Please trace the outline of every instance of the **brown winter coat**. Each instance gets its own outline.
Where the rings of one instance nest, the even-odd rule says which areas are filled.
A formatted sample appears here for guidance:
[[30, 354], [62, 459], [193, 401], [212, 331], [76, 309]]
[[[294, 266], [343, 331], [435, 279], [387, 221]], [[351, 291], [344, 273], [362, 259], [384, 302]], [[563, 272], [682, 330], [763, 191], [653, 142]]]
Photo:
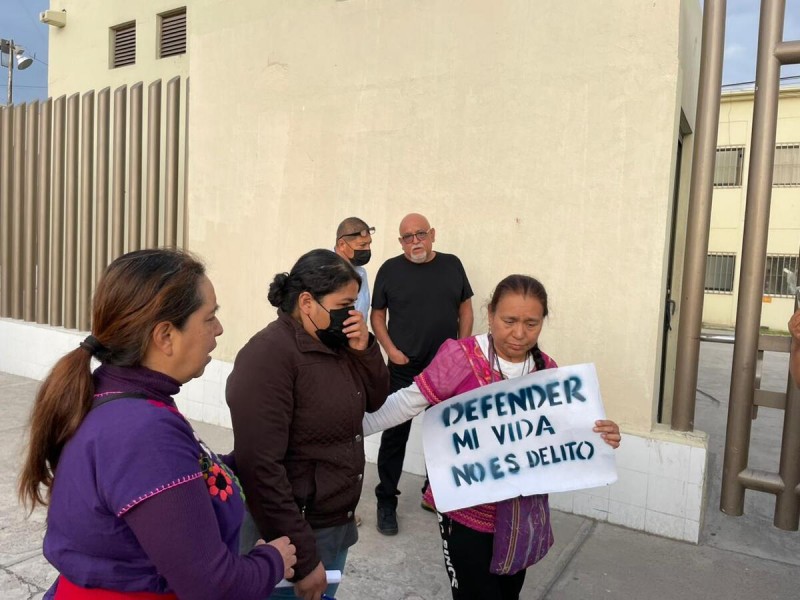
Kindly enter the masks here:
[[365, 461], [362, 422], [365, 411], [374, 412], [384, 403], [389, 387], [389, 376], [377, 343], [371, 335], [367, 350], [357, 351], [347, 348], [332, 350], [307, 333], [290, 315], [279, 311], [279, 318], [255, 335], [239, 352], [227, 384], [226, 394], [231, 413], [235, 440], [234, 449], [238, 474], [246, 495], [247, 505], [264, 539], [288, 535], [297, 548], [296, 580], [304, 577], [320, 563], [312, 529], [346, 524], [352, 518], [361, 493]]

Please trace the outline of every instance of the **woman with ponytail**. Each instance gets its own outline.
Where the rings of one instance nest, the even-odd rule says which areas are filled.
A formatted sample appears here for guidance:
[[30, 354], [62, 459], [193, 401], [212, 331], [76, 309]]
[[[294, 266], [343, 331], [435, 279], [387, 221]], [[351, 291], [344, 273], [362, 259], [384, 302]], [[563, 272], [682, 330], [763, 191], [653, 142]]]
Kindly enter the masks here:
[[[29, 445], [19, 484], [20, 499], [32, 510], [38, 505], [49, 506], [43, 554], [61, 573], [45, 597], [59, 600], [264, 598], [281, 578], [293, 576], [294, 547], [286, 537], [265, 544], [260, 540], [247, 556], [238, 556], [239, 531], [244, 507], [236, 476], [234, 455], [218, 456], [200, 441], [173, 401], [181, 385], [203, 373], [221, 331], [214, 289], [201, 263], [183, 251], [153, 249], [128, 253], [110, 264], [98, 285], [93, 302], [92, 333], [76, 348], [58, 361], [39, 389], [32, 413]], [[92, 357], [101, 365], [91, 372]]]
[[[537, 279], [523, 275], [509, 275], [497, 285], [488, 306], [489, 333], [456, 340], [447, 340], [440, 348], [430, 365], [416, 377], [412, 385], [390, 395], [381, 410], [365, 416], [363, 425], [366, 436], [410, 420], [429, 406], [501, 379], [520, 377], [531, 372], [557, 367], [555, 361], [539, 349], [538, 340], [548, 309], [547, 292]], [[438, 515], [447, 571], [454, 600], [517, 600], [525, 578], [525, 567], [513, 572], [498, 572], [493, 552], [499, 548], [495, 541], [496, 526], [504, 514], [499, 507], [514, 500], [481, 505]], [[518, 504], [524, 517], [535, 514], [532, 547], [540, 554], [527, 560], [528, 565], [542, 557], [552, 543], [547, 495], [526, 497]], [[612, 447], [617, 448], [621, 440], [617, 424], [607, 419], [595, 422], [594, 430]], [[435, 498], [429, 485], [423, 499], [435, 508]], [[508, 548], [503, 548], [500, 553], [509, 554]]]

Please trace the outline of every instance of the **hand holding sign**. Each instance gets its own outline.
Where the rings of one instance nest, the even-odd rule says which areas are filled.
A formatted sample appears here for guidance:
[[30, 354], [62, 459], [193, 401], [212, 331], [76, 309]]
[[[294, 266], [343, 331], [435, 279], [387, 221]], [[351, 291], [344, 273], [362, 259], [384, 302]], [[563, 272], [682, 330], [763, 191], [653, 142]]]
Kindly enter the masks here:
[[594, 365], [587, 364], [540, 371], [526, 376], [487, 385], [452, 398], [429, 409], [423, 424], [423, 438], [427, 469], [438, 509], [445, 512], [515, 497], [600, 486], [617, 481], [613, 448], [619, 445], [619, 429], [613, 422], [606, 421]]
[[609, 420], [599, 420], [595, 422], [594, 432], [600, 433], [604, 441], [614, 449], [619, 447], [621, 440], [621, 436], [618, 425], [614, 422]]

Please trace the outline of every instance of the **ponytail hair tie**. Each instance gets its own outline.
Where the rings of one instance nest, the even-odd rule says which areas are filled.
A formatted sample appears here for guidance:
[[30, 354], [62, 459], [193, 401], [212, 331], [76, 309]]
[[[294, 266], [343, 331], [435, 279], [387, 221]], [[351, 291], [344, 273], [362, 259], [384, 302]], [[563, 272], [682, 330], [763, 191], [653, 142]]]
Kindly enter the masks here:
[[88, 335], [79, 345], [79, 346], [89, 352], [90, 355], [95, 357], [100, 358], [104, 355], [108, 354], [109, 350], [95, 337], [92, 335]]

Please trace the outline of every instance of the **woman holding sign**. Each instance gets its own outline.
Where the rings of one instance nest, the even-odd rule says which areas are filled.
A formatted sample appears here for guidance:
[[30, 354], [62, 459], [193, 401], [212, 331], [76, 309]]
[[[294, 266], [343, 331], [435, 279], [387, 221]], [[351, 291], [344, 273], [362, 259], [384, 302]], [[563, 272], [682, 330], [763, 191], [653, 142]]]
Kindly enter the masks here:
[[[458, 340], [448, 340], [442, 345], [433, 361], [414, 381], [412, 385], [391, 395], [379, 411], [364, 416], [364, 434], [369, 435], [411, 419], [429, 406], [493, 382], [522, 376], [532, 372], [557, 367], [555, 361], [539, 349], [538, 340], [548, 309], [546, 290], [538, 280], [524, 275], [511, 275], [502, 280], [496, 288], [488, 307], [489, 333]], [[535, 495], [438, 514], [446, 567], [454, 600], [516, 600], [524, 583], [526, 568], [543, 557], [553, 542], [547, 495]], [[617, 424], [609, 420], [598, 420], [593, 430], [611, 447], [618, 448], [621, 438]], [[435, 497], [429, 486], [424, 499], [435, 507]]]

